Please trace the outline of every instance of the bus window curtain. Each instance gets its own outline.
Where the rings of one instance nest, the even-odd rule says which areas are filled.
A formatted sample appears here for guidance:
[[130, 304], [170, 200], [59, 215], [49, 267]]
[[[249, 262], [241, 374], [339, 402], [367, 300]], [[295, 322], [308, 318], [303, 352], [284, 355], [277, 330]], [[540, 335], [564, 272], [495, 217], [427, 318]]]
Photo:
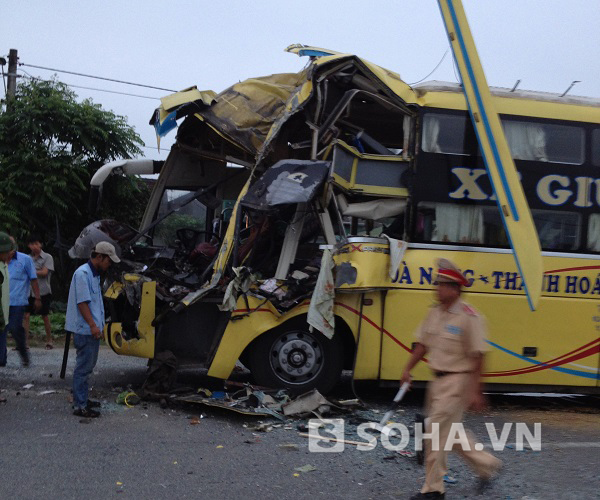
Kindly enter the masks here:
[[440, 203], [435, 205], [435, 226], [431, 241], [482, 244], [484, 241], [484, 223], [483, 210], [475, 206], [464, 206]]
[[503, 121], [502, 123], [505, 135], [513, 158], [521, 160], [542, 161], [547, 161], [546, 152], [546, 140], [545, 133], [542, 126], [534, 123], [511, 121]]
[[600, 252], [600, 214], [592, 214], [589, 219], [588, 234], [588, 240], [587, 244], [588, 250], [596, 252]]
[[422, 144], [422, 150], [431, 153], [439, 153], [441, 152], [438, 140], [440, 131], [440, 118], [430, 114], [425, 117], [423, 129]]

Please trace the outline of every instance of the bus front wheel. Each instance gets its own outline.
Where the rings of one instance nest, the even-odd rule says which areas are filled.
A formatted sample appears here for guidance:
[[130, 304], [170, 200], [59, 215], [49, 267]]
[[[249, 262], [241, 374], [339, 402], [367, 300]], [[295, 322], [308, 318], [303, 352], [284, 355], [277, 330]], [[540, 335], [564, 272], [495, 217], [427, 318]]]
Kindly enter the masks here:
[[334, 334], [332, 339], [328, 339], [321, 333], [317, 331], [310, 332], [307, 327], [274, 330], [259, 337], [253, 346], [249, 356], [251, 372], [256, 383], [267, 387], [284, 388], [295, 394], [299, 394], [315, 388], [324, 394], [331, 390], [339, 380], [343, 364], [343, 344], [340, 334]]

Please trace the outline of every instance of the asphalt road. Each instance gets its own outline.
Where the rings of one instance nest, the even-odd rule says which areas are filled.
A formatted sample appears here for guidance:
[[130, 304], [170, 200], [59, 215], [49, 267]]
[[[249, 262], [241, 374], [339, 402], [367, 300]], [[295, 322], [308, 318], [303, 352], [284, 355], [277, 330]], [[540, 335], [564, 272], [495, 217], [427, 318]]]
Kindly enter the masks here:
[[[1, 449], [0, 458], [0, 498], [22, 499], [53, 498], [176, 498], [315, 499], [409, 498], [421, 485], [425, 471], [413, 459], [385, 449], [380, 443], [373, 451], [360, 451], [348, 444], [342, 453], [313, 453], [308, 450], [308, 440], [297, 434], [298, 421], [291, 421], [264, 433], [253, 428], [269, 419], [244, 416], [229, 411], [190, 404], [161, 409], [157, 403], [143, 403], [130, 409], [115, 403], [116, 395], [128, 386], [139, 387], [144, 379], [147, 364], [143, 360], [119, 357], [103, 347], [93, 381], [92, 396], [103, 401], [102, 418], [90, 421], [73, 416], [70, 407], [70, 387], [74, 358], [72, 350], [66, 380], [58, 379], [62, 350], [32, 349], [32, 367], [20, 368], [16, 352], [9, 352], [8, 366], [0, 369], [0, 397], [7, 400], [0, 404]], [[597, 398], [534, 398], [494, 397], [489, 412], [468, 417], [467, 424], [480, 437], [487, 436], [484, 423], [525, 422], [542, 424], [542, 451], [518, 451], [513, 447], [494, 453], [506, 463], [501, 474], [482, 498], [515, 499], [545, 499], [600, 498], [600, 415]], [[369, 397], [369, 407], [346, 417], [346, 439], [357, 440], [356, 423], [381, 417], [394, 393], [363, 385], [360, 395]], [[473, 498], [476, 481], [459, 458], [449, 458], [449, 474], [456, 484], [448, 484], [446, 498]], [[420, 407], [422, 394], [416, 392], [405, 401], [393, 421], [409, 425]], [[213, 383], [194, 371], [184, 371], [178, 380], [187, 386], [200, 387]], [[336, 390], [336, 396], [351, 396], [347, 383]], [[294, 469], [310, 464], [316, 469], [305, 473]], [[514, 442], [514, 432], [508, 442]]]

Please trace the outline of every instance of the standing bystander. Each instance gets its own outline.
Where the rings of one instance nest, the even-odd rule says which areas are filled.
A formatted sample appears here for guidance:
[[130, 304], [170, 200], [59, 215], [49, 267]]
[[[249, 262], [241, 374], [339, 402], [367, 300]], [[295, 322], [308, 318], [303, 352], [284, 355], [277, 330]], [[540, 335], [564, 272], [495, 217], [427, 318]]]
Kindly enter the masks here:
[[116, 263], [120, 262], [113, 245], [107, 242], [100, 242], [93, 249], [90, 260], [78, 268], [73, 275], [69, 291], [65, 329], [73, 333], [74, 343], [76, 350], [76, 364], [73, 376], [73, 391], [74, 415], [90, 418], [100, 417], [99, 411], [92, 409], [101, 405], [97, 402], [88, 400], [89, 384], [89, 378], [97, 362], [99, 347], [105, 320], [101, 286], [100, 273], [107, 270], [112, 262]]
[[9, 330], [15, 341], [17, 349], [21, 357], [22, 365], [28, 367], [30, 360], [25, 341], [25, 332], [23, 326], [24, 314], [29, 302], [30, 286], [33, 291], [35, 298], [34, 305], [37, 311], [41, 306], [41, 302], [35, 267], [31, 258], [27, 255], [17, 251], [17, 246], [14, 237], [9, 237], [13, 245], [8, 264], [10, 305], [9, 310], [9, 319], [5, 328], [0, 336], [0, 366], [5, 366], [7, 361], [6, 341]]
[[[424, 487], [410, 500], [427, 499], [441, 499], [445, 497], [443, 477], [446, 473], [448, 442], [453, 424], [460, 424], [465, 410], [470, 407], [480, 412], [485, 406], [482, 390], [481, 377], [484, 353], [486, 349], [484, 319], [474, 308], [461, 300], [461, 287], [470, 283], [453, 263], [446, 259], [438, 259], [437, 290], [438, 305], [431, 309], [416, 333], [416, 344], [401, 377], [401, 383], [410, 382], [410, 371], [426, 354], [435, 379], [428, 383], [426, 401], [426, 432], [437, 436], [437, 440], [426, 439], [425, 445], [426, 459], [426, 473]], [[465, 434], [467, 442], [454, 443], [451, 449], [459, 453], [474, 468], [480, 479], [480, 489], [484, 488], [489, 480], [501, 467], [501, 461], [489, 453], [475, 448], [471, 435]]]
[[8, 234], [0, 231], [0, 332], [2, 332], [5, 327], [9, 317], [9, 278], [7, 265], [13, 245]]
[[[46, 338], [46, 350], [53, 349], [51, 326], [49, 315], [50, 304], [52, 299], [51, 285], [50, 284], [52, 272], [54, 271], [54, 264], [53, 257], [42, 250], [42, 244], [39, 236], [31, 235], [28, 239], [27, 243], [30, 250], [30, 256], [34, 263], [38, 280], [40, 296], [41, 296], [41, 308], [38, 312], [42, 317], [44, 323]], [[30, 323], [30, 315], [36, 313], [34, 306], [35, 299], [33, 290], [31, 290], [29, 301], [29, 305], [24, 318], [24, 325], [27, 347], [29, 343]]]

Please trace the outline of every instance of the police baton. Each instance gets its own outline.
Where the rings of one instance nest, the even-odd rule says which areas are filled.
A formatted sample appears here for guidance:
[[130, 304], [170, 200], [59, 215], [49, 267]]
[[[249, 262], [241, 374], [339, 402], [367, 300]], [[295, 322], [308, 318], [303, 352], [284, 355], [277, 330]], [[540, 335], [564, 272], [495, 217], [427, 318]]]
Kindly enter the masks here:
[[60, 374], [60, 378], [63, 379], [65, 378], [66, 368], [68, 359], [70, 344], [71, 337], [71, 333], [72, 332], [68, 331], [66, 333], [64, 350], [62, 364]]
[[374, 428], [379, 431], [387, 435], [394, 435], [396, 431], [391, 431], [386, 425], [389, 420], [397, 409], [401, 401], [408, 390], [410, 386], [410, 382], [404, 382], [401, 386], [393, 400], [392, 406], [384, 415], [380, 422], [375, 424]]

